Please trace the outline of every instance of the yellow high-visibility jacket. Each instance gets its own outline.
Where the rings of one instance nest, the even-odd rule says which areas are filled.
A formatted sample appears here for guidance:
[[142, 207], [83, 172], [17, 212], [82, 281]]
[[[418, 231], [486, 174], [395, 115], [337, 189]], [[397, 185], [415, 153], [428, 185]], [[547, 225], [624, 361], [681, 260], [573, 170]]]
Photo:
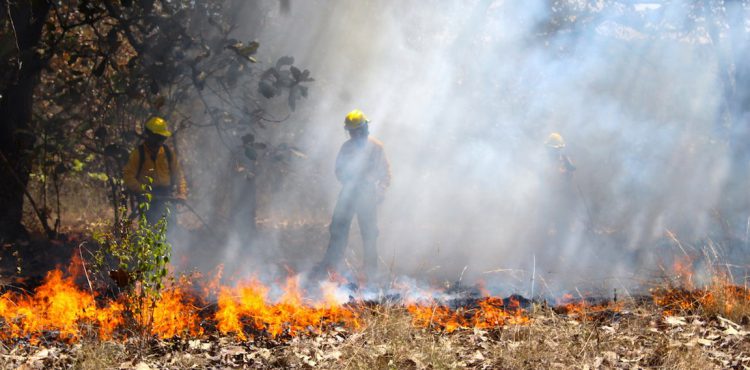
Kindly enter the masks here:
[[130, 154], [129, 160], [123, 170], [123, 177], [126, 188], [130, 191], [139, 194], [143, 192], [140, 185], [148, 183], [147, 176], [153, 179], [151, 186], [155, 189], [160, 188], [174, 188], [174, 196], [183, 197], [187, 196], [187, 184], [184, 175], [177, 159], [173, 152], [171, 156], [171, 164], [168, 159], [165, 146], [160, 147], [155, 156], [145, 144], [141, 144], [145, 157], [142, 162], [142, 165], [139, 172], [139, 166], [141, 162], [140, 154], [141, 150], [137, 147]]
[[391, 178], [390, 166], [385, 154], [382, 143], [375, 138], [369, 137], [365, 140], [360, 140], [350, 139], [343, 144], [338, 154], [336, 161], [335, 172], [338, 179], [344, 185], [355, 184], [376, 184], [382, 189], [388, 188], [390, 184]]

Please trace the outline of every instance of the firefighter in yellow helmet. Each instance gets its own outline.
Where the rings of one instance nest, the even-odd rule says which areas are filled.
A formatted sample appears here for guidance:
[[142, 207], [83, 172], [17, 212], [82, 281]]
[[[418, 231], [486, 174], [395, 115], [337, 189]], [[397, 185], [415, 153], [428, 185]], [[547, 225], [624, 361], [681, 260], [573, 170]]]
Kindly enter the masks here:
[[[126, 188], [130, 193], [135, 194], [140, 202], [144, 201], [143, 195], [145, 192], [142, 185], [149, 185], [148, 178], [153, 179], [150, 184], [152, 197], [148, 209], [144, 214], [149, 223], [155, 223], [162, 217], [168, 216], [173, 202], [185, 200], [187, 195], [187, 184], [178, 160], [172, 151], [165, 143], [172, 133], [168, 129], [167, 121], [160, 117], [151, 117], [144, 125], [145, 141], [130, 153], [129, 159], [123, 171], [123, 177]], [[175, 218], [172, 216], [168, 218], [168, 224], [174, 222]]]
[[576, 216], [577, 201], [576, 188], [573, 176], [576, 168], [572, 161], [565, 152], [566, 144], [562, 135], [553, 131], [544, 142], [548, 155], [547, 165], [543, 174], [546, 190], [541, 196], [541, 201], [539, 213], [541, 225], [543, 232], [538, 235], [544, 237], [544, 243], [547, 247], [554, 248], [561, 247], [566, 241], [570, 233], [571, 227]]
[[563, 151], [566, 145], [564, 139], [561, 134], [553, 131], [548, 137], [545, 143], [553, 160], [557, 165], [558, 172], [566, 177], [570, 177], [576, 168], [568, 156]]
[[364, 248], [364, 270], [369, 278], [373, 278], [377, 272], [378, 259], [376, 241], [379, 233], [377, 225], [377, 205], [382, 201], [385, 190], [389, 187], [391, 178], [390, 167], [384, 151], [382, 143], [369, 135], [369, 121], [361, 110], [353, 110], [345, 116], [344, 126], [351, 138], [342, 145], [336, 160], [335, 174], [342, 187], [335, 208], [330, 226], [330, 241], [324, 258], [318, 268], [318, 274], [337, 269], [343, 258], [353, 218], [356, 214]]

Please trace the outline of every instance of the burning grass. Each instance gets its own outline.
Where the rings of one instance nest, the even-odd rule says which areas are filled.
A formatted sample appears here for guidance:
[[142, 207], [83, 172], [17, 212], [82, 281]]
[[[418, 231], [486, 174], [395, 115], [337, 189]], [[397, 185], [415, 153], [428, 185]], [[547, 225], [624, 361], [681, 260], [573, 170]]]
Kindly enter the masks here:
[[[608, 367], [721, 368], [750, 365], [750, 334], [747, 330], [750, 294], [746, 288], [729, 284], [727, 279], [717, 279], [703, 288], [674, 287], [667, 284], [651, 291], [650, 300], [600, 301], [564, 297], [554, 305], [529, 301], [520, 296], [463, 298], [459, 304], [442, 300], [381, 302], [352, 301], [342, 304], [335, 297], [336, 284], [324, 284], [320, 301], [307, 300], [295, 278], [288, 278], [282, 293], [272, 300], [269, 287], [254, 279], [232, 287], [218, 287], [217, 299], [210, 303], [191, 284], [177, 283], [166, 288], [148, 316], [135, 315], [127, 309], [133, 302], [98, 296], [75, 285], [74, 280], [57, 270], [49, 273], [43, 284], [31, 293], [7, 292], [0, 296], [0, 317], [3, 366], [103, 368], [137, 366], [140, 362], [159, 368], [242, 366], [281, 368], [318, 366], [329, 368], [453, 368], [457, 367], [498, 368]], [[130, 329], [138, 324], [149, 329], [145, 334]]]
[[97, 305], [95, 296], [76, 287], [71, 278], [64, 278], [61, 270], [55, 270], [48, 274], [43, 285], [36, 289], [33, 295], [7, 292], [0, 297], [0, 316], [3, 320], [4, 329], [0, 333], [0, 340], [10, 340], [22, 337], [28, 337], [33, 341], [44, 333], [53, 331], [58, 333], [59, 340], [67, 341], [75, 341], [95, 327], [99, 337], [106, 340], [111, 338], [115, 329], [125, 322], [122, 315], [124, 307], [120, 302], [112, 301], [103, 306]]
[[225, 367], [280, 368], [334, 368], [357, 369], [386, 368], [418, 369], [438, 368], [635, 368], [695, 369], [741, 368], [750, 364], [750, 336], [741, 326], [728, 320], [706, 318], [698, 316], [683, 317], [667, 316], [656, 306], [635, 306], [625, 303], [621, 312], [593, 320], [578, 320], [556, 313], [554, 309], [539, 308], [528, 323], [482, 329], [476, 328], [455, 330], [450, 333], [440, 330], [415, 327], [411, 313], [404, 306], [374, 305], [360, 307], [361, 328], [353, 331], [340, 326], [317, 334], [305, 333], [283, 340], [256, 338], [241, 341], [234, 336], [207, 335], [197, 339], [181, 338], [149, 341], [145, 347], [138, 346], [131, 340], [113, 342], [85, 340], [75, 345], [52, 341], [0, 349], [3, 367], [51, 368], [72, 367], [87, 369], [114, 368], [221, 368]]

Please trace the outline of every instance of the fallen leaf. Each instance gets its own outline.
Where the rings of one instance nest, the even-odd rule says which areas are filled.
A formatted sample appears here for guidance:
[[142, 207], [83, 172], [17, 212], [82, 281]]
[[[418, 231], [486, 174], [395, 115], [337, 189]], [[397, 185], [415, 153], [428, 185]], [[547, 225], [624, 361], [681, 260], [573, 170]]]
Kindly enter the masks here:
[[725, 325], [729, 325], [737, 329], [741, 328], [741, 325], [738, 324], [732, 321], [721, 316], [717, 316], [717, 317], [722, 325], [722, 327]]
[[604, 358], [610, 365], [614, 365], [616, 364], [618, 359], [618, 355], [614, 352], [610, 351], [603, 351], [602, 354]]
[[593, 364], [592, 365], [593, 368], [596, 369], [600, 368], [604, 360], [604, 358], [600, 356], [597, 356], [594, 360]]
[[40, 350], [35, 353], [31, 356], [30, 356], [29, 360], [32, 361], [42, 360], [50, 356], [50, 352], [47, 348]]
[[702, 338], [694, 338], [684, 345], [688, 347], [693, 347], [697, 344], [699, 344], [705, 346], [710, 346], [714, 343], [712, 341]]
[[472, 357], [473, 360], [480, 361], [484, 361], [485, 359], [485, 358], [481, 352], [477, 350]]
[[730, 326], [722, 332], [724, 335], [733, 336], [740, 335], [740, 332], [732, 326]]
[[135, 366], [134, 370], [151, 370], [151, 367], [147, 364], [144, 362], [140, 362]]
[[684, 317], [672, 316], [667, 316], [664, 318], [664, 322], [669, 325], [676, 326], [680, 326], [685, 325], [687, 324]]
[[324, 359], [328, 359], [339, 360], [342, 355], [342, 352], [337, 350], [335, 350], [325, 354], [323, 357]]

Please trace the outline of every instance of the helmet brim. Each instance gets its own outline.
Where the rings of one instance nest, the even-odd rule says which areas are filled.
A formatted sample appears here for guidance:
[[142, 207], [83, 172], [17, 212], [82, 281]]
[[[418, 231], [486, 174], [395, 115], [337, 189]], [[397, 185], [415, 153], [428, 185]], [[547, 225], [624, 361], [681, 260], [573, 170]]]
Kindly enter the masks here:
[[172, 132], [168, 130], [157, 130], [147, 129], [147, 131], [155, 135], [160, 136], [167, 138], [171, 137], [172, 136]]

